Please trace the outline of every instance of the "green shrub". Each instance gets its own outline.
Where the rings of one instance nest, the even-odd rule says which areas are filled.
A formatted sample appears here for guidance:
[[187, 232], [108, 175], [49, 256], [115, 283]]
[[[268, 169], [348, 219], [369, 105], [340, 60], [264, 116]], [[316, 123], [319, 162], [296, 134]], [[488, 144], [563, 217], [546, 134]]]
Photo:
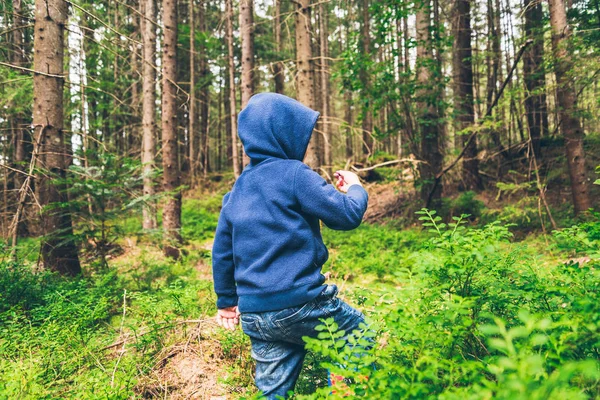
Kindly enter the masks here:
[[447, 225], [433, 211], [423, 210], [419, 213], [431, 235], [423, 246], [409, 257], [412, 267], [395, 276], [401, 280], [396, 287], [371, 286], [363, 292], [363, 307], [372, 321], [368, 332], [378, 332], [378, 345], [367, 351], [350, 347], [361, 339], [348, 338], [349, 346], [342, 350], [344, 332], [337, 332], [335, 324], [326, 320], [318, 339], [307, 339], [308, 346], [326, 359], [321, 364], [346, 377], [350, 388], [330, 396], [331, 388], [321, 387], [314, 393], [299, 398], [341, 398], [345, 395], [376, 399], [402, 398], [477, 399], [489, 398], [508, 399], [532, 399], [597, 398], [600, 393], [600, 272], [590, 263], [582, 265], [570, 263], [542, 269], [523, 247], [512, 244], [508, 226], [495, 222], [481, 228], [465, 227], [465, 216], [455, 218]]
[[472, 219], [478, 219], [480, 218], [485, 207], [484, 203], [480, 200], [476, 199], [476, 193], [472, 191], [467, 191], [462, 193], [455, 199], [444, 198], [441, 214], [444, 216], [450, 217], [459, 216], [464, 214], [468, 215]]

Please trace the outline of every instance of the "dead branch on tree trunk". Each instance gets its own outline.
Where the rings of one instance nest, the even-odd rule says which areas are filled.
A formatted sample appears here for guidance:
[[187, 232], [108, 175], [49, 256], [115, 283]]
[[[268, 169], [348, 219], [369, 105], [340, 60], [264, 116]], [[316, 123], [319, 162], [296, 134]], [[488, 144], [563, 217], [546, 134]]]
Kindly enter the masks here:
[[[467, 149], [473, 141], [479, 132], [479, 129], [475, 129], [482, 124], [478, 123], [472, 125], [473, 132], [469, 137], [459, 155], [447, 166], [443, 168], [441, 172], [436, 175], [434, 183], [429, 193], [426, 205], [428, 209], [432, 199], [432, 196], [440, 182], [443, 175], [453, 168], [463, 157]], [[486, 113], [482, 119], [484, 121], [491, 116], [493, 110], [497, 104], [505, 89], [511, 79], [515, 69], [524, 52], [529, 45], [533, 43], [533, 39], [528, 39], [522, 46], [516, 56], [513, 64], [507, 76], [494, 99], [487, 109]]]

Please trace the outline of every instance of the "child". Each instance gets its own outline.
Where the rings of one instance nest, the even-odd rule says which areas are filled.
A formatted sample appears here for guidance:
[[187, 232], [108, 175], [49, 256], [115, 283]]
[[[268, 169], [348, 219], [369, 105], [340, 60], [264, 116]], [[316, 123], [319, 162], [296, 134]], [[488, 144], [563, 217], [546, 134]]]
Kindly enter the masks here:
[[239, 116], [239, 136], [251, 161], [237, 180], [231, 191], [224, 196], [213, 249], [213, 272], [218, 311], [217, 320], [221, 326], [233, 330], [241, 319], [243, 331], [251, 338], [252, 356], [256, 361], [256, 384], [266, 397], [273, 399], [293, 390], [301, 370], [305, 354], [303, 336], [317, 337], [316, 328], [322, 318], [333, 317], [341, 330], [351, 333], [365, 320], [363, 315], [336, 297], [336, 285], [325, 285], [321, 269], [328, 257], [328, 252], [322, 240], [319, 220], [332, 229], [350, 230], [359, 226], [367, 206], [368, 196], [356, 175], [348, 171], [336, 172], [338, 191], [302, 162], [319, 113], [286, 96], [270, 93], [254, 95]]

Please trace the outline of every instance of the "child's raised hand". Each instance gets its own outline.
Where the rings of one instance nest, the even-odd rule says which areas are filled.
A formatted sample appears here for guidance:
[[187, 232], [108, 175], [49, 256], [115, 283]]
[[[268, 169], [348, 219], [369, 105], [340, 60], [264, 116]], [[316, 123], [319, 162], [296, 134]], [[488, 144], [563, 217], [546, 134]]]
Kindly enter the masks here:
[[349, 187], [355, 184], [362, 185], [358, 176], [354, 173], [350, 171], [342, 170], [337, 170], [334, 174], [336, 181], [335, 186], [341, 191], [345, 193], [348, 191]]

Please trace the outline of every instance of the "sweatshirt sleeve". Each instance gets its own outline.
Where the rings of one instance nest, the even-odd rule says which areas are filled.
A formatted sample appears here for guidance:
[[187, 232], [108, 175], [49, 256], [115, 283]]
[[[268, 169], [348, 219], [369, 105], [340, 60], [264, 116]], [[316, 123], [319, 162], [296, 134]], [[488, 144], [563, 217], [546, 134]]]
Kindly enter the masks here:
[[[214, 284], [214, 288], [217, 295], [217, 307], [220, 309], [236, 306], [238, 302], [234, 273], [233, 249], [232, 244], [232, 234], [223, 212], [221, 212], [218, 223], [212, 253], [212, 267]], [[229, 196], [229, 193], [224, 196], [223, 205], [225, 205]]]
[[302, 163], [297, 169], [294, 176], [294, 191], [303, 212], [316, 217], [323, 221], [329, 228], [337, 230], [349, 230], [357, 228], [360, 224], [367, 208], [368, 200], [368, 195], [365, 189], [359, 185], [351, 185], [346, 194], [339, 192], [333, 185], [329, 184], [318, 174]]

